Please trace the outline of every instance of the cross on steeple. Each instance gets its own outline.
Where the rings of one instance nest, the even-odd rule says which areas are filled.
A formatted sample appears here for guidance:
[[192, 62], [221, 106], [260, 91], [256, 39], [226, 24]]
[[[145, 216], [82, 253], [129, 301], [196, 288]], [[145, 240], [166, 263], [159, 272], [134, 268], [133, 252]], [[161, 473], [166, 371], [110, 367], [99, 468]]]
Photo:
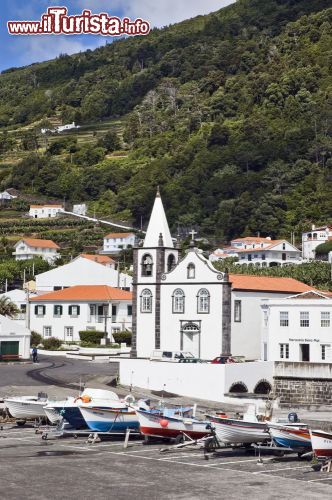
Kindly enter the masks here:
[[197, 233], [197, 232], [193, 230], [188, 233], [191, 235], [191, 240], [193, 241], [195, 240], [195, 236]]

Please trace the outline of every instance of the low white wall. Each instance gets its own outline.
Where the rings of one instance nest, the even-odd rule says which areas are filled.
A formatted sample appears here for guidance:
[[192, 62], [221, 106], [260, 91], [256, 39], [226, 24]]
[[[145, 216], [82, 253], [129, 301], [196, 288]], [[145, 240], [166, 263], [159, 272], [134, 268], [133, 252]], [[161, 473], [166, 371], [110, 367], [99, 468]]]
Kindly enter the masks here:
[[274, 362], [274, 376], [316, 379], [332, 379], [332, 363], [320, 363], [298, 362], [284, 362]]
[[[193, 364], [162, 362], [139, 359], [119, 359], [119, 373], [120, 383], [124, 385], [131, 385], [150, 390], [165, 391], [184, 396], [220, 402], [230, 401], [224, 395], [229, 389], [232, 383], [242, 381], [247, 385], [249, 392], [254, 388], [257, 382], [263, 379], [269, 381], [272, 385], [272, 377], [273, 363], [267, 362], [257, 362], [229, 365], [205, 364]], [[242, 399], [240, 403], [246, 403]]]

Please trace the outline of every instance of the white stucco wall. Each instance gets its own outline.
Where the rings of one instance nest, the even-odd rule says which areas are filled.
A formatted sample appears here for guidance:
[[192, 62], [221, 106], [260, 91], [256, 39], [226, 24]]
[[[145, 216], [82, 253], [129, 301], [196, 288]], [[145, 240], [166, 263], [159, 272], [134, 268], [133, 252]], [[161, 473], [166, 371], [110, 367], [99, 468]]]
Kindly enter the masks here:
[[30, 355], [30, 330], [23, 325], [16, 321], [6, 317], [0, 315], [0, 343], [8, 341], [15, 341], [19, 342], [19, 356], [23, 359], [28, 359]]
[[[282, 293], [270, 293], [262, 291], [261, 292], [232, 290], [232, 339], [231, 343], [232, 349], [232, 355], [237, 356], [245, 356], [247, 360], [256, 360], [261, 358], [261, 340], [262, 318], [262, 313], [261, 309], [262, 299], [269, 299], [284, 298], [290, 295]], [[235, 300], [241, 300], [241, 322], [236, 322], [234, 317], [235, 305]]]
[[[108, 285], [114, 287], [118, 287], [118, 272], [112, 268], [107, 267], [103, 265], [90, 260], [83, 257], [79, 257], [71, 262], [36, 276], [36, 289], [42, 292], [53, 290], [55, 286], [68, 287], [78, 285]], [[119, 281], [119, 287], [132, 289], [132, 277], [120, 272]]]
[[188, 364], [152, 361], [139, 359], [124, 359], [119, 359], [120, 375], [120, 383], [124, 385], [131, 385], [151, 390], [162, 391], [163, 389], [168, 392], [190, 397], [222, 402], [230, 401], [225, 396], [232, 384], [241, 381], [245, 383], [249, 392], [253, 392], [257, 383], [262, 380], [266, 380], [272, 384], [273, 370], [273, 363], [266, 362], [240, 363], [232, 365], [194, 364]]
[[[299, 298], [297, 299], [269, 300], [262, 301], [262, 304], [265, 309], [265, 316], [263, 308], [262, 319], [262, 356], [263, 354], [263, 344], [267, 343], [267, 359], [273, 361], [283, 360], [280, 356], [280, 344], [287, 344], [289, 347], [289, 359], [283, 358], [284, 361], [292, 361], [296, 362], [301, 361], [301, 344], [308, 344], [310, 352], [310, 362], [321, 363], [332, 363], [332, 299], [307, 299]], [[300, 327], [300, 311], [305, 312], [309, 312], [309, 327]], [[330, 326], [321, 327], [321, 312], [330, 312]], [[280, 326], [280, 312], [288, 312], [288, 326]], [[326, 345], [326, 359], [322, 360], [322, 345]]]

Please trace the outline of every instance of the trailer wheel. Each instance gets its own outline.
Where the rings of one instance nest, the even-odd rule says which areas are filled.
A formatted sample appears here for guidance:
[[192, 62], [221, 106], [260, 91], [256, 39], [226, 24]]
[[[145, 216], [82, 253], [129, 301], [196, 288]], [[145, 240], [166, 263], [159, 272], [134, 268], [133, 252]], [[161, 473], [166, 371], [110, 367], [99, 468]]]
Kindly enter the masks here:
[[216, 441], [214, 437], [210, 437], [212, 438], [207, 439], [204, 444], [204, 451], [207, 452], [211, 452], [215, 451], [217, 447], [216, 445]]
[[21, 420], [17, 420], [16, 423], [17, 426], [21, 427], [25, 425], [26, 421], [25, 419]]

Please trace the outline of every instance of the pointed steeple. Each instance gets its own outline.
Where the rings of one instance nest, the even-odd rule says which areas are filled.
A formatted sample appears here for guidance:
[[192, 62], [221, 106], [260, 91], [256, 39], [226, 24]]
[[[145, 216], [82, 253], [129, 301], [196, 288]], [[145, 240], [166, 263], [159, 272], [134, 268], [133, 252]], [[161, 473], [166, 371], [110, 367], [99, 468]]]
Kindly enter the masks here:
[[163, 205], [158, 187], [154, 204], [150, 218], [145, 238], [143, 247], [152, 247], [152, 248], [160, 246], [160, 242], [162, 239], [163, 246], [172, 248], [174, 247], [169, 228]]

